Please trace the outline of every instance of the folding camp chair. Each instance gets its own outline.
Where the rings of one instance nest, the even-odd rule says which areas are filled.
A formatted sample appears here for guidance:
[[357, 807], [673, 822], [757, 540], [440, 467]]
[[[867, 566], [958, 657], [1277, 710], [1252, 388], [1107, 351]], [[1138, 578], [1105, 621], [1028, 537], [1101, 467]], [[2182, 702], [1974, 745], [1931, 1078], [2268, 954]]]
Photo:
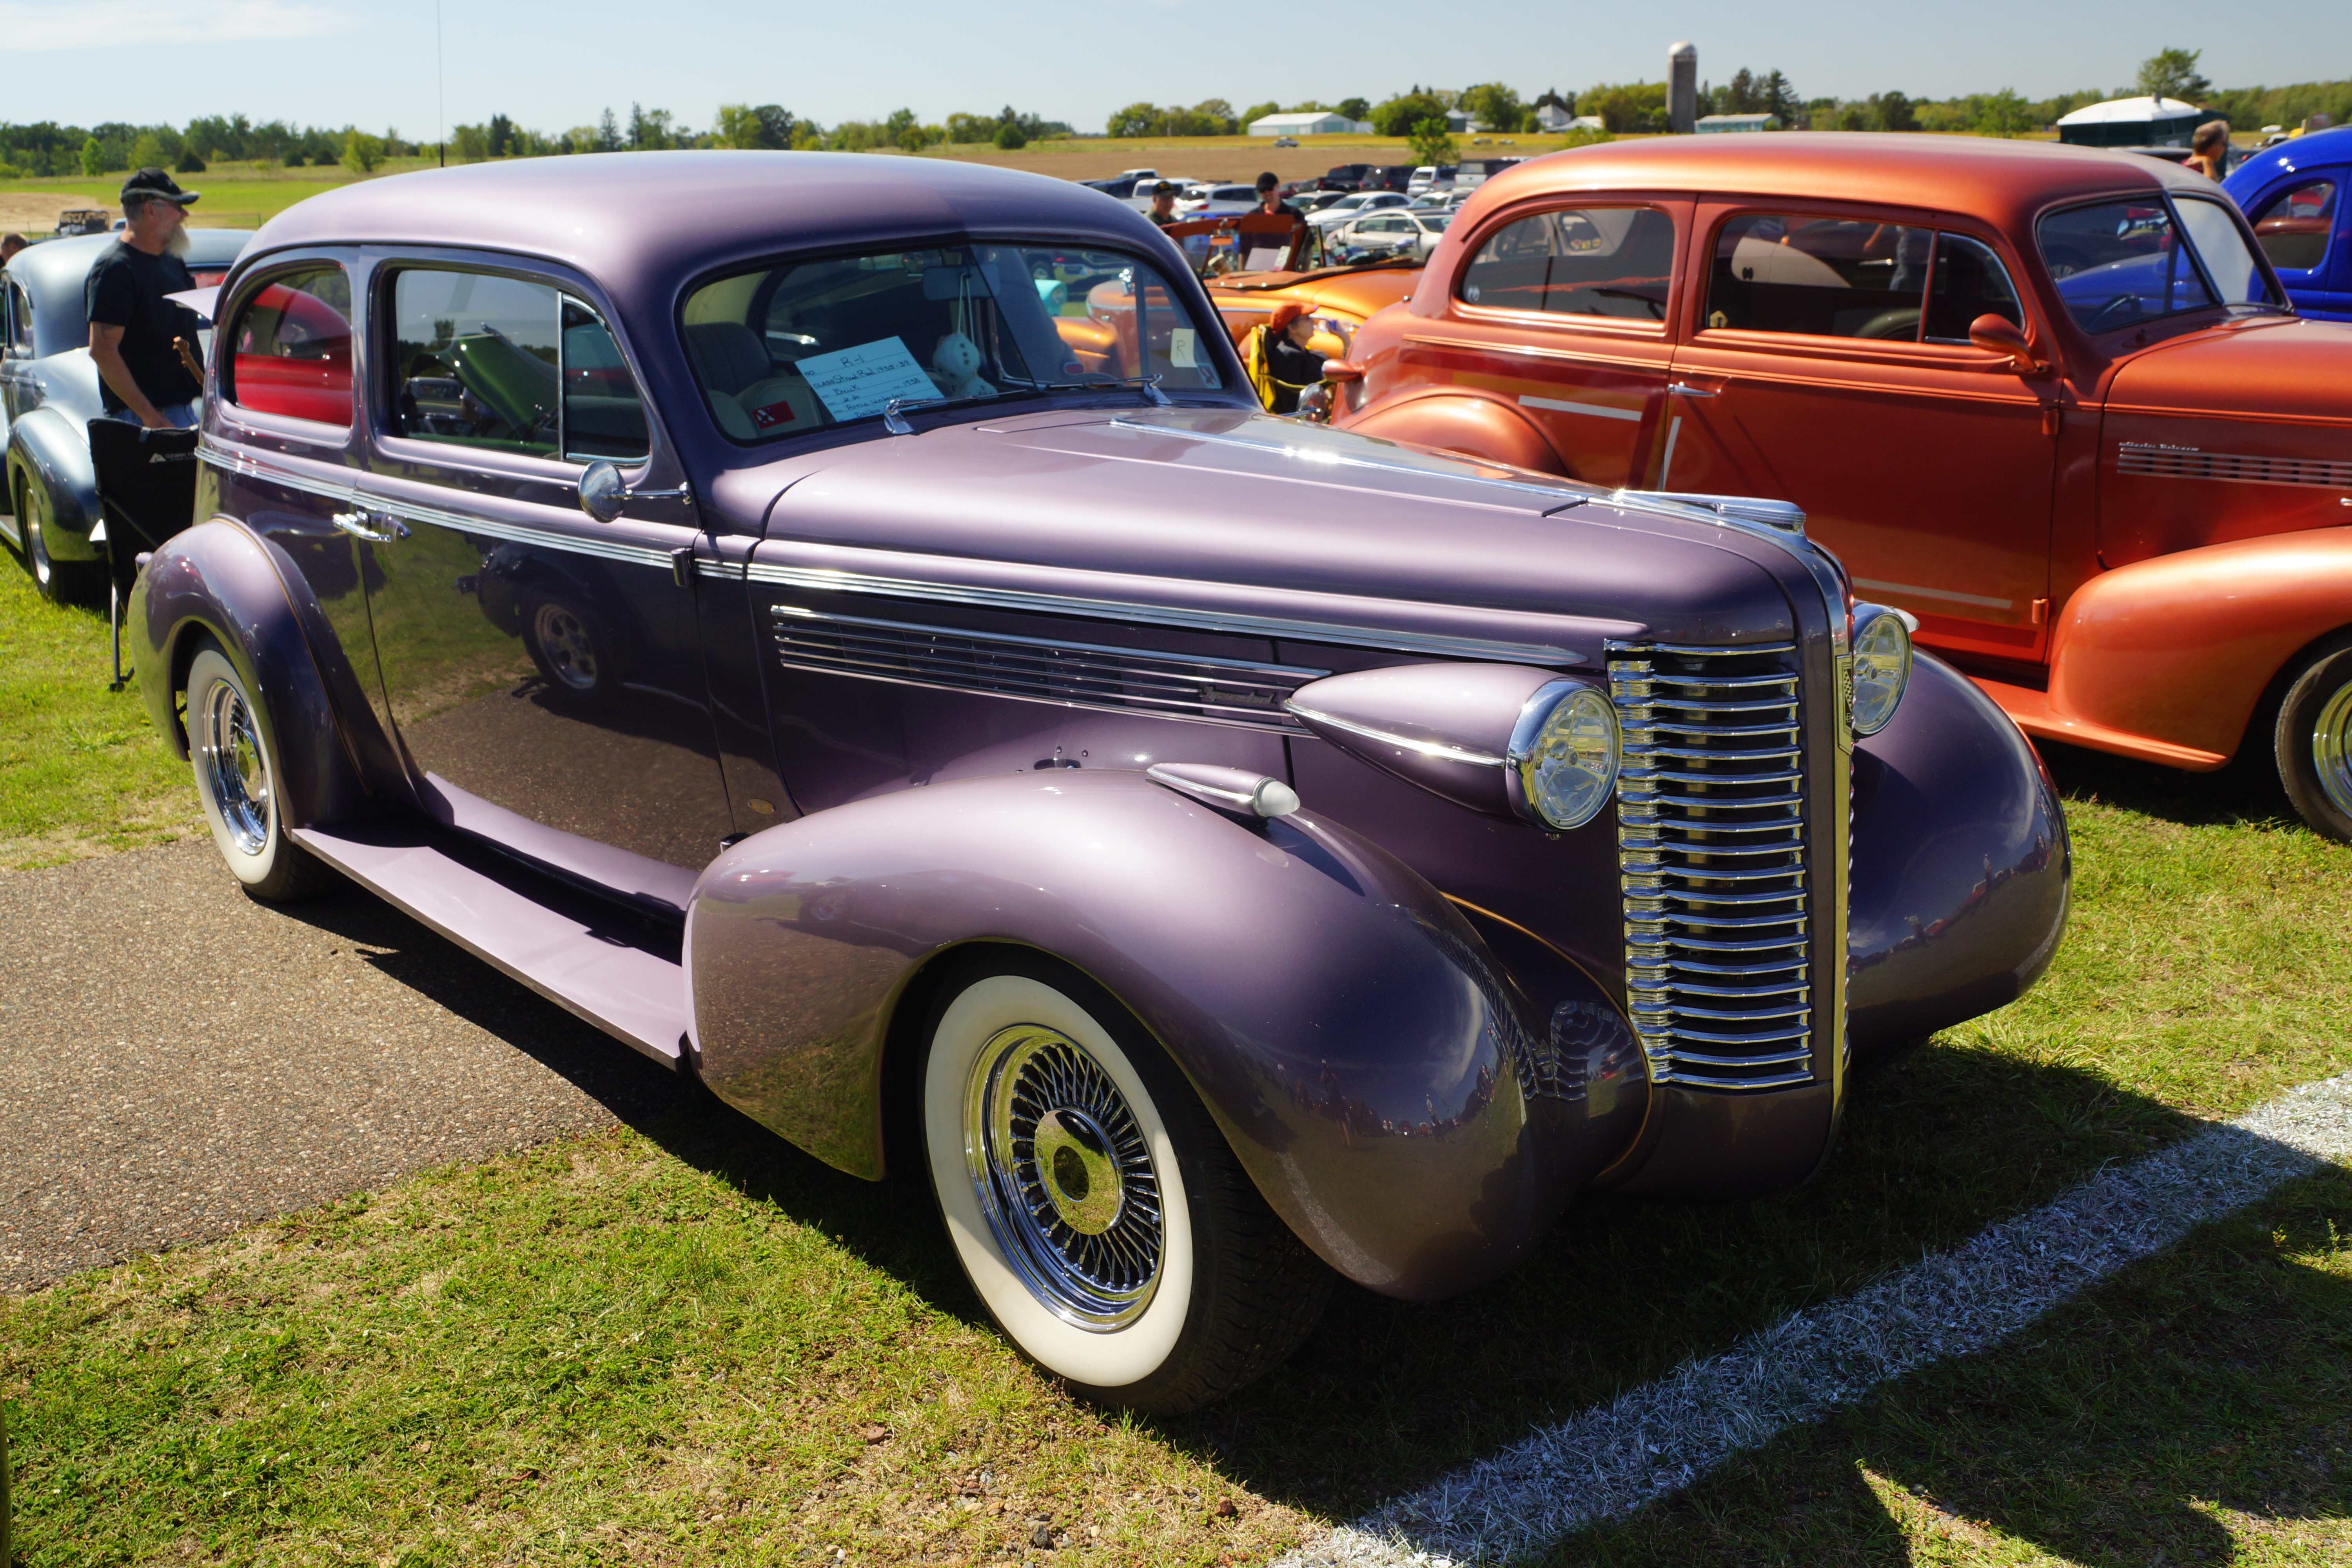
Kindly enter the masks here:
[[121, 690], [132, 672], [123, 670], [121, 654], [121, 616], [126, 597], [145, 558], [171, 536], [191, 526], [195, 501], [197, 432], [184, 429], [149, 430], [119, 420], [100, 419], [88, 423], [110, 579], [109, 616], [113, 670], [110, 689]]

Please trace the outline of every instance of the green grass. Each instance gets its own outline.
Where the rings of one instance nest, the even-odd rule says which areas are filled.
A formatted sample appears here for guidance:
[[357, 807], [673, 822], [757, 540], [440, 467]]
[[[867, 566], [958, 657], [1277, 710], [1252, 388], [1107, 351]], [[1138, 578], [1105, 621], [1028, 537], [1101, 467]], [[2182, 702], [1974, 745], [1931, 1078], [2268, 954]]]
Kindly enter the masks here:
[[[0, 1302], [0, 1385], [19, 1460], [20, 1543], [28, 1563], [578, 1563], [968, 1562], [1025, 1548], [1036, 1517], [1069, 1538], [1056, 1563], [1259, 1562], [1303, 1535], [1803, 1306], [1841, 1293], [2289, 1085], [2352, 1068], [2343, 998], [2352, 994], [2352, 855], [2283, 819], [2237, 778], [2194, 778], [2060, 750], [2077, 866], [2075, 921], [2049, 976], [2018, 1005], [1957, 1030], [1858, 1089], [1838, 1155], [1810, 1187], [1772, 1201], [1674, 1208], [1587, 1201], [1522, 1269], [1463, 1300], [1415, 1306], [1343, 1288], [1321, 1329], [1284, 1369], [1222, 1406], [1180, 1421], [1121, 1422], [1073, 1404], [988, 1331], [918, 1192], [842, 1178], [722, 1110], [460, 1168]], [[2010, 1348], [1920, 1372], [1829, 1426], [1788, 1436], [1633, 1519], [1562, 1547], [1559, 1563], [2322, 1563], [2352, 1555], [2352, 1181], [2315, 1177], [2068, 1306]]]
[[88, 852], [165, 841], [205, 830], [189, 774], [150, 722], [135, 686], [110, 693], [110, 653], [104, 609], [56, 605], [40, 599], [17, 559], [0, 550], [0, 866], [17, 868], [54, 863]]

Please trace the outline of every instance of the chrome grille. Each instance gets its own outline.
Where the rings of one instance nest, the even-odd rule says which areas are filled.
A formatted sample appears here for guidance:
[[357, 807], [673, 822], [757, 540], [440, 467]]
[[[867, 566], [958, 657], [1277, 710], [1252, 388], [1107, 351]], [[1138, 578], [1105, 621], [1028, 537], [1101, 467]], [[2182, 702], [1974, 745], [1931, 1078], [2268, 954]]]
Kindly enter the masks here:
[[1815, 994], [1808, 924], [1813, 865], [1806, 837], [1800, 667], [1794, 644], [1731, 647], [1612, 644], [1608, 668], [1625, 743], [1618, 809], [1631, 1015], [1654, 1080], [1712, 1089], [1758, 1090], [1812, 1081]]
[[1305, 729], [1281, 705], [1297, 688], [1329, 672], [1319, 669], [1170, 654], [1070, 641], [1041, 639], [837, 615], [782, 604], [771, 607], [774, 646], [783, 667], [1093, 709], [1137, 712], [1232, 726], [1303, 733]]
[[2118, 472], [2148, 476], [2332, 488], [2352, 488], [2352, 461], [2259, 457], [2210, 452], [2160, 445], [2126, 442], [2118, 447]]

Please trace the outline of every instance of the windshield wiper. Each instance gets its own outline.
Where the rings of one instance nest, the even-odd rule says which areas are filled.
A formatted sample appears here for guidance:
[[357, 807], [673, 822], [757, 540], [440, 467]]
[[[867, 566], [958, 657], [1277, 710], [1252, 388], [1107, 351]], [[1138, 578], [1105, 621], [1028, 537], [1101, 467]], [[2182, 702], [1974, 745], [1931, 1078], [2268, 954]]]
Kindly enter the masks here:
[[1081, 391], [1140, 390], [1153, 405], [1162, 407], [1174, 407], [1173, 402], [1159, 388], [1162, 374], [1157, 374], [1146, 376], [1118, 378], [1105, 376], [1100, 379], [1082, 382], [1047, 384], [1044, 391]]
[[912, 426], [901, 416], [904, 410], [939, 410], [1016, 398], [1040, 396], [1045, 389], [1031, 386], [1017, 386], [987, 394], [910, 398], [905, 397], [889, 399], [883, 415], [886, 430], [894, 435], [912, 434]]

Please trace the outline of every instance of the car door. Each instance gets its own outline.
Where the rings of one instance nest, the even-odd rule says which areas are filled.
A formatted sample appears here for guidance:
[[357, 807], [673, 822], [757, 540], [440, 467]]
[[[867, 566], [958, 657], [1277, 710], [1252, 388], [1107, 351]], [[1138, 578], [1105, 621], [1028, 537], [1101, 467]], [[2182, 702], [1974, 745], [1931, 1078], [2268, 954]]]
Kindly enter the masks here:
[[1506, 400], [1545, 437], [1574, 478], [1603, 485], [1635, 485], [1646, 468], [1674, 352], [1668, 327], [1679, 233], [1688, 226], [1688, 199], [1615, 197], [1507, 208], [1467, 239], [1442, 319], [1407, 331], [1402, 342], [1402, 382], [1451, 382]]
[[[691, 500], [607, 319], [582, 281], [530, 266], [425, 255], [392, 258], [375, 269], [370, 293], [383, 368], [359, 525], [367, 537], [369, 601], [390, 715], [427, 813], [571, 876], [654, 906], [682, 910], [687, 890], [730, 828], [698, 649], [693, 566], [699, 533]], [[608, 522], [586, 515], [577, 499], [584, 468], [612, 462], [636, 491]]]
[[2047, 323], [2032, 322], [1995, 237], [1939, 227], [1918, 217], [1853, 208], [1704, 204], [1685, 309], [1688, 336], [1673, 359], [1677, 395], [1651, 482], [1658, 489], [1754, 495], [1792, 501], [1807, 513], [1808, 530], [1843, 560], [1859, 592], [1919, 616], [1922, 640], [1946, 650], [1999, 659], [2038, 660], [2045, 644], [2053, 491], [2062, 408], [2054, 377], [2020, 373], [2006, 356], [1970, 347], [1968, 328], [1979, 315], [1997, 314], [2050, 343]]
[[2342, 193], [2347, 171], [2336, 168], [2303, 172], [2282, 180], [2256, 199], [2248, 216], [2257, 239], [2301, 314], [2352, 319], [2352, 222], [2347, 221]]

